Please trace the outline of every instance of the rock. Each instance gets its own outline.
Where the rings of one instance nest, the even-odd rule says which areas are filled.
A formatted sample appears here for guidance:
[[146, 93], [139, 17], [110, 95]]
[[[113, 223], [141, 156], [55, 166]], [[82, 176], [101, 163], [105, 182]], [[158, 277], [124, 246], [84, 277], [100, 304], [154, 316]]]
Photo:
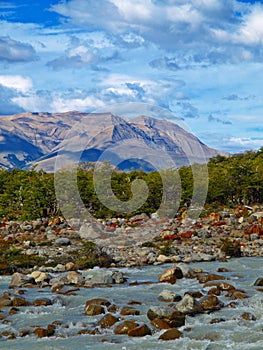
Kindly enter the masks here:
[[46, 298], [41, 298], [43, 299], [38, 299], [34, 300], [33, 305], [36, 306], [47, 306], [52, 305], [52, 303], [50, 299]]
[[128, 334], [128, 331], [137, 327], [138, 325], [138, 323], [133, 320], [126, 320], [124, 321], [115, 327], [114, 332], [116, 334]]
[[59, 238], [57, 238], [55, 242], [55, 246], [66, 246], [71, 245], [71, 241], [67, 238], [63, 237]]
[[92, 299], [87, 301], [86, 303], [85, 310], [85, 314], [89, 316], [93, 316], [106, 313], [105, 312], [105, 307], [111, 306], [110, 305], [111, 303], [106, 299], [100, 298], [96, 298], [98, 299]]
[[98, 325], [102, 328], [108, 328], [115, 324], [119, 319], [111, 314], [109, 313], [110, 314], [106, 314], [98, 323]]
[[58, 292], [59, 291], [63, 288], [64, 284], [60, 283], [56, 282], [58, 283], [54, 283], [51, 287], [50, 289], [52, 293]]
[[165, 341], [178, 339], [179, 338], [183, 336], [183, 333], [179, 331], [179, 330], [175, 328], [172, 328], [167, 330], [157, 339], [161, 340], [165, 340]]
[[37, 270], [38, 271], [33, 271], [31, 274], [31, 275], [34, 279], [35, 283], [39, 283], [45, 281], [49, 281], [50, 279], [50, 275], [48, 273], [39, 271]]
[[95, 284], [119, 284], [123, 283], [127, 280], [124, 276], [122, 272], [118, 271], [113, 271], [101, 269], [96, 268], [96, 269], [89, 270], [84, 272], [85, 279], [86, 281], [85, 283], [87, 286]]
[[39, 338], [48, 337], [53, 336], [55, 333], [55, 326], [53, 325], [48, 325], [47, 328], [44, 328], [38, 327], [34, 330], [34, 334]]
[[155, 319], [159, 319], [163, 320], [169, 324], [169, 326], [174, 327], [172, 328], [180, 327], [184, 325], [185, 325], [185, 314], [173, 308], [167, 307], [151, 306], [153, 307], [150, 307], [147, 313], [147, 315], [148, 319], [152, 321]]
[[183, 263], [180, 263], [176, 264], [176, 266], [177, 267], [182, 271], [183, 277], [188, 278], [192, 278], [195, 274], [194, 270], [187, 264]]
[[263, 286], [263, 278], [259, 278], [255, 281], [254, 286]]
[[16, 307], [12, 307], [9, 311], [9, 313], [7, 314], [12, 315], [17, 314], [19, 310], [20, 309]]
[[27, 329], [23, 330], [22, 329], [19, 333], [19, 337], [24, 337], [30, 335], [31, 331]]
[[85, 281], [85, 279], [82, 275], [82, 274], [76, 271], [71, 271], [67, 273], [66, 278], [68, 283], [71, 284], [78, 285], [82, 285], [80, 286], [84, 285]]
[[160, 276], [158, 280], [163, 283], [164, 282], [174, 284], [176, 281], [176, 279], [183, 278], [183, 274], [180, 268], [176, 267], [171, 267], [164, 271], [161, 276]]
[[218, 298], [216, 296], [212, 295], [209, 295], [204, 297], [199, 301], [201, 306], [204, 310], [219, 310], [221, 308], [222, 304]]
[[112, 274], [112, 278], [115, 284], [121, 284], [127, 281], [127, 278], [125, 278], [122, 272], [118, 271], [114, 271]]
[[103, 229], [102, 225], [97, 224], [93, 223], [83, 223], [79, 230], [79, 235], [81, 238], [82, 239], [89, 240], [93, 240], [99, 238], [100, 238], [101, 235], [103, 231]]
[[158, 300], [168, 302], [174, 302], [179, 301], [183, 298], [181, 296], [169, 290], [164, 290], [159, 294], [158, 299]]
[[121, 309], [120, 314], [124, 316], [133, 315], [140, 315], [140, 311], [132, 307], [129, 306], [125, 306]]
[[100, 305], [108, 307], [112, 304], [106, 299], [104, 298], [93, 298], [95, 299], [91, 299], [86, 302], [86, 306], [91, 304]]
[[242, 319], [252, 321], [256, 321], [256, 317], [252, 314], [248, 312], [246, 312], [242, 314], [241, 317]]
[[210, 323], [211, 324], [215, 324], [227, 321], [223, 318], [215, 318], [211, 320]]
[[243, 299], [248, 298], [248, 295], [243, 291], [237, 290], [233, 290], [235, 291], [229, 291], [227, 295], [225, 296], [231, 297], [232, 300]]
[[10, 288], [17, 287], [24, 287], [28, 285], [35, 284], [35, 281], [33, 277], [31, 276], [25, 275], [21, 273], [15, 272], [12, 276], [11, 282], [10, 284]]
[[4, 293], [0, 298], [0, 307], [3, 307], [12, 306], [12, 301], [10, 295], [8, 293]]
[[260, 218], [263, 218], [263, 211], [259, 212], [253, 212], [255, 213], [251, 214], [251, 218], [255, 221], [259, 221]]
[[203, 309], [199, 302], [194, 299], [191, 295], [187, 294], [185, 294], [183, 298], [180, 302], [177, 303], [176, 308], [179, 311], [185, 314], [193, 314], [202, 313], [203, 311]]
[[154, 327], [161, 329], [170, 329], [171, 327], [168, 322], [163, 319], [157, 318], [156, 318], [152, 320], [151, 323]]
[[76, 269], [75, 268], [75, 264], [72, 262], [68, 262], [67, 264], [66, 262], [65, 269], [68, 271]]
[[87, 305], [85, 309], [85, 314], [88, 316], [94, 316], [98, 315], [103, 314], [105, 313], [105, 309], [101, 305], [89, 304], [91, 305]]
[[161, 254], [157, 257], [157, 261], [161, 263], [167, 263], [171, 262], [171, 257], [166, 256], [162, 254]]
[[27, 300], [21, 297], [15, 296], [13, 297], [12, 298], [12, 304], [14, 307], [25, 306], [29, 306], [30, 304]]
[[128, 331], [128, 336], [135, 337], [143, 337], [147, 335], [151, 335], [152, 333], [149, 327], [146, 324], [142, 324], [144, 325], [138, 326]]
[[215, 287], [211, 288], [210, 290], [208, 290], [207, 294], [210, 295], [214, 295], [218, 296], [222, 293], [221, 292], [217, 287]]
[[204, 288], [209, 287], [217, 287], [219, 290], [224, 291], [234, 290], [235, 288], [234, 286], [230, 284], [225, 282], [209, 281], [210, 282], [206, 282], [203, 286]]
[[194, 298], [200, 299], [199, 298], [203, 297], [203, 294], [199, 291], [193, 291], [191, 292], [187, 292], [183, 295], [188, 294]]
[[227, 279], [223, 276], [215, 274], [206, 274], [208, 275], [203, 275], [198, 278], [200, 284], [201, 283], [205, 283], [209, 281], [219, 280], [223, 280]]

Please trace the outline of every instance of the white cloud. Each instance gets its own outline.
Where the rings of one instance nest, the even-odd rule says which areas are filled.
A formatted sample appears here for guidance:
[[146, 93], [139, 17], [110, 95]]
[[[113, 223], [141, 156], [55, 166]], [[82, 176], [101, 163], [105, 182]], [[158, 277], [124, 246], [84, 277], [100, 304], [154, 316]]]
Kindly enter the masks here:
[[54, 99], [51, 105], [51, 110], [53, 111], [57, 111], [66, 112], [70, 110], [77, 110], [84, 111], [89, 110], [91, 111], [97, 108], [103, 107], [105, 104], [103, 101], [93, 96], [88, 96], [82, 99], [78, 98], [70, 99], [66, 99], [62, 97], [54, 98]]
[[245, 137], [244, 138], [238, 137], [230, 137], [227, 141], [227, 143], [233, 147], [241, 148], [246, 149], [252, 149], [259, 148], [263, 146], [263, 139], [253, 139]]
[[251, 43], [252, 45], [259, 44], [263, 44], [263, 9], [262, 5], [255, 5], [255, 6], [251, 12], [245, 17], [244, 22], [237, 33], [233, 34], [233, 41], [238, 43], [242, 43], [250, 45]]
[[123, 18], [128, 21], [141, 20], [149, 20], [152, 16], [154, 10], [154, 6], [151, 0], [144, 0], [143, 2], [140, 0], [110, 0], [110, 2], [114, 4]]
[[28, 77], [24, 77], [20, 75], [0, 75], [0, 85], [4, 86], [5, 87], [13, 89], [18, 91], [24, 93], [28, 92], [32, 87], [33, 85], [31, 79]]

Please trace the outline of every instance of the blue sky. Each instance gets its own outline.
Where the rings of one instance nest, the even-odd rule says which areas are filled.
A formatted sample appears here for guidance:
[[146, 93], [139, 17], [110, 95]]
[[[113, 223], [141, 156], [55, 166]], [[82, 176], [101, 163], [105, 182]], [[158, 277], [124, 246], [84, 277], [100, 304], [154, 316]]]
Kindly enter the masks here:
[[152, 104], [168, 109], [184, 121], [193, 133], [209, 146], [224, 151], [236, 152], [251, 149], [259, 149], [263, 143], [263, 1], [225, 0], [87, 0], [46, 0], [36, 3], [32, 0], [0, 1], [0, 115], [31, 111], [60, 112], [74, 110], [91, 112], [117, 103], [140, 102]]

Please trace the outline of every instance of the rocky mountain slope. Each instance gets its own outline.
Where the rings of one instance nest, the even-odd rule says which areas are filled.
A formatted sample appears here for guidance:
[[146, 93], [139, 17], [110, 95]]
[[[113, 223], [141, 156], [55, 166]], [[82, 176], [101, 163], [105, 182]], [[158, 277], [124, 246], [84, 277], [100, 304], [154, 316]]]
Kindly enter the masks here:
[[38, 168], [53, 172], [55, 163], [57, 168], [71, 164], [86, 161], [108, 160], [115, 165], [120, 164], [121, 169], [140, 168], [150, 171], [157, 163], [160, 168], [173, 164], [179, 166], [197, 162], [205, 162], [210, 158], [221, 153], [206, 146], [192, 134], [186, 131], [178, 125], [164, 119], [156, 119], [146, 116], [140, 116], [130, 119], [109, 113], [84, 113], [74, 111], [63, 113], [25, 113], [9, 116], [0, 116], [0, 167], [11, 169], [15, 167], [24, 168], [37, 164]]

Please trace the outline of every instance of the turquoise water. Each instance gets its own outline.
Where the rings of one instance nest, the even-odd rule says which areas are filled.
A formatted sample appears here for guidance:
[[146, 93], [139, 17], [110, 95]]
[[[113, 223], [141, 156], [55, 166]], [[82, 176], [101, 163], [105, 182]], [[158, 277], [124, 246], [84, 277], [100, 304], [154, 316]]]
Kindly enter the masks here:
[[[133, 300], [139, 301], [143, 304], [134, 306], [141, 311], [141, 315], [127, 318], [149, 323], [146, 314], [150, 306], [164, 304], [157, 300], [159, 294], [163, 289], [168, 289], [182, 295], [187, 291], [202, 290], [202, 285], [195, 279], [185, 279], [179, 280], [173, 285], [156, 283], [136, 286], [121, 285], [110, 288], [80, 289], [75, 296], [58, 295], [49, 293], [49, 289], [27, 289], [25, 296], [28, 300], [44, 297], [52, 298], [55, 303], [51, 306], [43, 307], [21, 307], [18, 313], [7, 318], [11, 323], [0, 322], [0, 332], [7, 330], [12, 331], [17, 335], [20, 329], [35, 329], [31, 326], [46, 326], [54, 321], [60, 321], [64, 324], [58, 327], [54, 337], [38, 339], [33, 335], [12, 340], [0, 339], [0, 349], [26, 349], [33, 350], [37, 349], [46, 350], [73, 349], [142, 350], [166, 349], [199, 350], [223, 350], [227, 349], [240, 350], [263, 350], [263, 293], [257, 291], [253, 284], [258, 277], [263, 277], [263, 258], [241, 258], [233, 259], [226, 263], [212, 262], [191, 264], [192, 267], [199, 267], [206, 271], [216, 272], [219, 267], [225, 267], [232, 270], [224, 274], [235, 287], [243, 289], [249, 294], [250, 298], [239, 301], [237, 308], [224, 308], [216, 313], [200, 315], [193, 317], [187, 317], [186, 325], [180, 328], [184, 332], [184, 337], [175, 341], [159, 341], [158, 338], [163, 331], [158, 332], [153, 335], [140, 338], [133, 338], [126, 336], [114, 335], [112, 329], [108, 329], [101, 335], [76, 335], [79, 330], [95, 327], [96, 322], [103, 316], [89, 317], [84, 314], [84, 308], [87, 300], [97, 297], [106, 297], [118, 306], [127, 305], [128, 301]], [[149, 266], [140, 269], [121, 269], [129, 278], [128, 282], [135, 281], [157, 281], [158, 277], [169, 265]], [[2, 292], [8, 289], [10, 277], [0, 277], [0, 287]], [[256, 316], [256, 321], [246, 321], [239, 317], [244, 312], [249, 312]], [[215, 324], [210, 324], [211, 318], [222, 318], [227, 321]], [[220, 296], [221, 300], [227, 304], [230, 300]]]

